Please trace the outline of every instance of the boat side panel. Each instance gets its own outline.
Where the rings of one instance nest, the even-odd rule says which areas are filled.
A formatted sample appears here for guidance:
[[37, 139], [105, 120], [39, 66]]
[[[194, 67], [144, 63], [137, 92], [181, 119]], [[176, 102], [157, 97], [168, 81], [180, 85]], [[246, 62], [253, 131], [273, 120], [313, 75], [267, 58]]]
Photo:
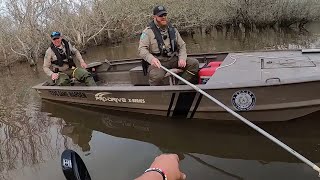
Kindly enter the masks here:
[[[144, 91], [132, 91], [122, 90], [124, 91], [86, 90], [58, 89], [37, 89], [42, 97], [46, 99], [106, 107], [143, 113], [174, 117], [175, 116], [191, 118], [211, 119], [216, 120], [235, 120], [232, 116], [223, 109], [206, 97], [192, 90], [178, 91], [180, 90], [158, 91], [149, 91], [145, 89]], [[252, 121], [273, 121], [286, 120], [302, 116], [310, 113], [319, 110], [320, 100], [320, 96], [319, 92], [320, 86], [320, 82], [316, 81], [312, 82], [262, 87], [239, 88], [214, 90], [204, 90], [209, 94], [233, 110], [237, 111], [242, 115]], [[236, 109], [235, 102], [241, 107], [246, 109]]]
[[[175, 115], [179, 114], [179, 111], [189, 112], [189, 109], [183, 108], [184, 104], [179, 99], [179, 106], [176, 106], [176, 101], [179, 97], [179, 95], [174, 99], [175, 92], [167, 91], [169, 92], [157, 91], [159, 92], [137, 91], [133, 92], [117, 91], [84, 91], [62, 90], [44, 90], [40, 89], [40, 95], [45, 99], [49, 99], [57, 101], [63, 101], [67, 102], [84, 104], [102, 106], [116, 108], [124, 108], [122, 109], [130, 108], [138, 110], [142, 110], [142, 112], [147, 113], [154, 110], [162, 113], [157, 113], [157, 114], [165, 116], [171, 112], [169, 111], [175, 111]], [[175, 104], [172, 104], [174, 100]], [[192, 103], [192, 100], [189, 101]]]
[[[316, 81], [314, 82], [301, 83], [273, 86], [257, 87], [243, 88], [212, 90], [207, 90], [205, 91], [230, 108], [252, 121], [272, 121], [287, 120], [303, 116], [310, 113], [320, 110], [319, 106], [320, 104], [320, 93], [318, 92], [320, 88], [320, 81]], [[194, 118], [223, 119], [230, 120], [235, 119], [231, 114], [225, 113], [225, 110], [206, 97], [203, 97], [195, 113]], [[216, 112], [214, 115], [210, 112]], [[211, 113], [212, 117], [208, 117]]]

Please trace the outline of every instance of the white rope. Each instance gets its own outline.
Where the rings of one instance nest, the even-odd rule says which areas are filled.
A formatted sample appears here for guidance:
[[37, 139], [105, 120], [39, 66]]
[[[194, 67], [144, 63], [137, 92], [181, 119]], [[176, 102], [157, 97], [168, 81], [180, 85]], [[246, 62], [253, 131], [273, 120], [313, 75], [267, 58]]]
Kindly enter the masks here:
[[[235, 56], [239, 56], [254, 57], [267, 59], [271, 59], [288, 58], [288, 60], [300, 61], [304, 61], [313, 62], [315, 62], [310, 60], [310, 59], [305, 60], [303, 59], [297, 59], [294, 57], [280, 57], [264, 56], [259, 56], [248, 54], [237, 54], [233, 55], [230, 55], [230, 58], [233, 59], [233, 62], [230, 63], [226, 65], [220, 66], [215, 70], [221, 69], [232, 65], [237, 61], [237, 60]], [[293, 61], [292, 63], [294, 63]]]

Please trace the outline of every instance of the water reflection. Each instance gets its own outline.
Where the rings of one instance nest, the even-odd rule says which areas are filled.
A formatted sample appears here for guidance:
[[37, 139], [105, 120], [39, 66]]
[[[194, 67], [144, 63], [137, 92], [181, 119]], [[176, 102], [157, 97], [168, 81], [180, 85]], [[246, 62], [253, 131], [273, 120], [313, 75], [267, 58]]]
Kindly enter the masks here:
[[40, 110], [41, 101], [37, 96], [37, 92], [30, 88], [30, 84], [32, 84], [36, 81], [42, 81], [42, 79], [37, 72], [34, 72], [29, 68], [18, 64], [17, 66], [4, 70], [1, 78], [0, 79], [1, 84], [0, 93], [0, 160], [0, 179], [15, 179], [19, 169], [28, 167], [46, 162], [61, 153], [62, 150], [66, 148], [65, 141], [59, 132], [59, 131], [63, 126], [63, 121], [57, 118], [53, 119], [46, 113], [42, 113]]
[[[85, 150], [88, 151], [90, 147], [88, 142], [91, 140], [92, 132], [97, 131], [114, 136], [132, 139], [150, 143], [155, 145], [164, 151], [173, 152], [192, 153], [196, 153], [236, 159], [260, 160], [265, 163], [273, 161], [288, 162], [299, 162], [299, 160], [293, 157], [253, 130], [240, 123], [205, 122], [204, 120], [180, 121], [174, 121], [162, 117], [154, 116], [147, 116], [136, 114], [125, 114], [114, 111], [100, 112], [96, 109], [91, 111], [80, 107], [76, 107], [52, 103], [44, 100], [42, 110], [46, 112], [51, 112], [54, 116], [62, 118], [66, 121], [67, 125], [63, 127], [61, 132], [71, 138]], [[264, 128], [289, 145], [291, 145], [300, 152], [304, 154], [315, 162], [320, 162], [320, 158], [317, 154], [320, 144], [320, 132], [315, 129], [314, 126], [320, 125], [320, 121], [311, 120], [319, 114], [313, 114], [305, 119], [293, 120], [292, 122], [280, 123], [259, 124]]]
[[[95, 132], [100, 132], [112, 136], [140, 141], [155, 145], [162, 152], [169, 152], [178, 153], [182, 159], [186, 160], [186, 170], [190, 166], [196, 166], [199, 164], [210, 171], [202, 179], [208, 179], [221, 176], [235, 179], [252, 178], [252, 176], [246, 173], [247, 169], [240, 169], [244, 164], [251, 166], [261, 172], [261, 169], [272, 172], [278, 168], [289, 169], [301, 169], [295, 173], [300, 177], [306, 177], [310, 179], [316, 177], [311, 170], [294, 157], [285, 151], [257, 133], [241, 123], [194, 121], [173, 121], [162, 117], [154, 116], [146, 116], [135, 114], [130, 114], [112, 111], [100, 111], [96, 109], [85, 108], [63, 105], [51, 102], [43, 101], [42, 111], [49, 112], [54, 116], [62, 118], [66, 121], [66, 125], [62, 128], [61, 132], [72, 139], [76, 143], [85, 151], [91, 151], [90, 142], [94, 136]], [[303, 118], [283, 123], [276, 123], [260, 124], [260, 126], [314, 162], [320, 162], [318, 154], [320, 138], [318, 129], [313, 128], [318, 126], [320, 122], [316, 120], [320, 113], [315, 113]], [[190, 168], [191, 176], [199, 178], [195, 170]], [[234, 164], [241, 164], [238, 170], [233, 170]], [[278, 174], [263, 176], [266, 177], [278, 177]], [[127, 149], [127, 153], [133, 150]], [[99, 151], [96, 148], [92, 151]], [[210, 173], [215, 174], [210, 177]], [[110, 152], [105, 151], [106, 155]]]

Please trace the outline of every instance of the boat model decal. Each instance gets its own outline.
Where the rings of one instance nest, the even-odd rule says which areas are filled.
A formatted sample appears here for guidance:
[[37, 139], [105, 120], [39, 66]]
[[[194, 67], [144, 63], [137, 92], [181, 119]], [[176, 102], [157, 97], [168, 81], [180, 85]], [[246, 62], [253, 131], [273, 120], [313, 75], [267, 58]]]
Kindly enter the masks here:
[[95, 94], [95, 99], [99, 101], [107, 102], [122, 103], [137, 103], [144, 104], [146, 102], [145, 99], [133, 98], [115, 97], [113, 97], [107, 96], [105, 95], [110, 95], [110, 93], [100, 93], [102, 92]]
[[63, 96], [70, 97], [83, 98], [87, 98], [86, 94], [82, 92], [74, 91], [67, 91], [53, 90], [49, 90], [49, 93], [54, 96], [58, 96], [62, 97]]
[[231, 100], [232, 104], [236, 110], [241, 111], [247, 111], [251, 110], [254, 107], [256, 100], [255, 94], [248, 90], [239, 90], [234, 93]]

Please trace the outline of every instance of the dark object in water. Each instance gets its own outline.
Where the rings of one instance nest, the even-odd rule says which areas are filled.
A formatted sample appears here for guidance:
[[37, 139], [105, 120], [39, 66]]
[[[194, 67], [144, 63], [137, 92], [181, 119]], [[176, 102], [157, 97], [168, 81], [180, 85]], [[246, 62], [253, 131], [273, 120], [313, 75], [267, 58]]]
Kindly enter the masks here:
[[61, 156], [61, 164], [63, 172], [67, 180], [91, 180], [91, 178], [89, 173], [82, 159], [81, 158], [75, 151], [67, 149], [67, 150], [64, 151]]

